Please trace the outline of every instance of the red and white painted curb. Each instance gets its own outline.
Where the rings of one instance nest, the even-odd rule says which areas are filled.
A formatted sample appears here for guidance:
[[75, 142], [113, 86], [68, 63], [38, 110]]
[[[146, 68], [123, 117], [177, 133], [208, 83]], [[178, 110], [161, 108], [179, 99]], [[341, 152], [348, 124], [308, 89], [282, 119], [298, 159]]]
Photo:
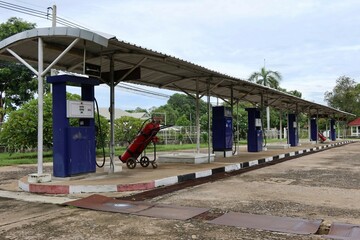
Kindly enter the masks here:
[[312, 152], [333, 147], [350, 143], [352, 141], [342, 141], [344, 142], [339, 142], [322, 146], [297, 151], [256, 160], [228, 165], [223, 167], [196, 172], [183, 175], [175, 176], [154, 180], [147, 182], [127, 184], [92, 185], [58, 185], [46, 183], [28, 183], [26, 177], [24, 177], [18, 181], [19, 188], [27, 192], [35, 193], [58, 194], [92, 193], [121, 192], [145, 190], [148, 190], [163, 186], [167, 186], [179, 183], [185, 181], [210, 176], [219, 173], [236, 171], [241, 169], [255, 166], [289, 157], [301, 155], [305, 153]]

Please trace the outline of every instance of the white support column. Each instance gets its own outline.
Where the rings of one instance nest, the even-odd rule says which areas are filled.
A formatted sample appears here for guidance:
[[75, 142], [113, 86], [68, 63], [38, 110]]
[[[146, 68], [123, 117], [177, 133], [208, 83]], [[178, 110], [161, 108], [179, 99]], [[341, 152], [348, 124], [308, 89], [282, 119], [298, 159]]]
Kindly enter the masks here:
[[266, 108], [267, 122], [267, 130], [270, 131], [270, 109], [268, 105]]
[[290, 144], [290, 138], [289, 140], [290, 136], [289, 132], [290, 128], [289, 130], [290, 126], [289, 123], [289, 118], [288, 114], [289, 114], [287, 111], [286, 115], [287, 125], [287, 132], [286, 130], [287, 134], [286, 133], [287, 137], [287, 144]]
[[207, 97], [208, 113], [208, 163], [211, 163], [211, 152], [210, 154], [211, 148], [211, 131], [210, 114], [211, 110], [210, 109], [211, 105], [210, 107], [210, 83], [208, 79], [207, 86]]
[[42, 75], [43, 69], [43, 42], [42, 38], [38, 38], [38, 164], [37, 171], [38, 175], [42, 175], [43, 173], [43, 79]]
[[114, 154], [115, 143], [114, 138], [115, 132], [114, 128], [115, 110], [115, 99], [114, 94], [115, 96], [114, 76], [114, 60], [112, 54], [110, 57], [110, 164], [109, 173], [114, 173], [114, 160], [115, 152]]
[[319, 139], [318, 135], [319, 129], [319, 123], [318, 125], [319, 121], [319, 111], [317, 108], [316, 123], [316, 144], [318, 144], [318, 139]]
[[280, 119], [279, 134], [279, 139], [283, 139], [282, 134], [282, 111], [280, 111]]
[[199, 82], [200, 81], [196, 80], [196, 133], [196, 153], [200, 153], [200, 128], [199, 105]]
[[311, 115], [309, 115], [308, 122], [308, 138], [311, 143]]
[[23, 59], [13, 51], [7, 47], [7, 51], [23, 64], [35, 74], [37, 75], [38, 79], [38, 123], [37, 140], [38, 138], [37, 147], [37, 173], [31, 174], [28, 175], [28, 183], [34, 183], [47, 182], [51, 181], [51, 174], [44, 174], [43, 171], [43, 75], [42, 77], [43, 69], [43, 40], [39, 36], [38, 41], [38, 69], [37, 71], [29, 64]]

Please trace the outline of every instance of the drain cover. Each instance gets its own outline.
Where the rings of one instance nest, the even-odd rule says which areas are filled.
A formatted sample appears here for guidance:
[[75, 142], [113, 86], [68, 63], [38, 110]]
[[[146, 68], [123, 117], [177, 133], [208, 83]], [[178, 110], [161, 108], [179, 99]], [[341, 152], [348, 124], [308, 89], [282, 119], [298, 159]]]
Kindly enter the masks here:
[[151, 208], [150, 208], [133, 214], [138, 215], [151, 217], [160, 218], [170, 219], [181, 220], [186, 220], [192, 218], [209, 210], [209, 209], [205, 208], [187, 207], [178, 206], [166, 205], [156, 205]]
[[360, 239], [360, 225], [356, 225], [341, 223], [333, 223], [330, 228], [329, 234], [326, 236], [324, 237], [334, 239], [353, 240], [357, 240]]
[[241, 213], [230, 212], [223, 215], [209, 222], [213, 224], [232, 226], [239, 227], [257, 229], [267, 230], [271, 231], [291, 233], [298, 234], [311, 234], [316, 232], [320, 226], [322, 220], [306, 220], [302, 219], [285, 217], [281, 217], [262, 215], [256, 215]]
[[142, 202], [132, 202], [114, 199], [115, 198], [111, 198], [104, 196], [95, 194], [90, 196], [89, 197], [74, 201], [65, 203], [64, 205], [74, 206], [76, 207], [90, 209], [95, 210], [112, 212], [127, 213], [133, 213], [138, 212], [144, 210], [153, 206], [153, 204], [146, 203]]

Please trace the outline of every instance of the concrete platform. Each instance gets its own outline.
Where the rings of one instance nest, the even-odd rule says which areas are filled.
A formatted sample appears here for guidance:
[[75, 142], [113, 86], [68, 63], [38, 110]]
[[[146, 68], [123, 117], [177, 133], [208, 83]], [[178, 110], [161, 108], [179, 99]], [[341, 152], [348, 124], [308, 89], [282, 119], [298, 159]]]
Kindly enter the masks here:
[[[351, 141], [338, 141], [327, 144], [320, 144], [314, 145], [302, 143], [301, 147], [294, 147], [287, 149], [270, 149], [267, 151], [252, 153], [247, 152], [246, 146], [241, 146], [238, 154], [232, 157], [222, 158], [216, 157], [214, 162], [201, 164], [183, 163], [158, 163], [158, 168], [154, 169], [150, 166], [144, 169], [138, 165], [135, 169], [128, 169], [124, 164], [121, 172], [109, 173], [103, 171], [103, 169], [97, 169], [97, 173], [87, 174], [78, 178], [62, 179], [57, 178], [47, 183], [29, 183], [26, 176], [20, 179], [18, 183], [19, 188], [25, 191], [35, 193], [60, 194], [85, 193], [94, 193], [117, 192], [144, 190], [175, 184], [184, 181], [209, 176], [221, 172], [229, 172], [266, 163], [266, 162], [277, 161], [286, 157], [295, 156], [332, 147], [349, 143]], [[170, 154], [160, 152], [159, 155]], [[201, 151], [206, 152], [207, 148]], [[183, 151], [188, 153], [193, 151]]]
[[215, 154], [210, 154], [210, 158], [209, 160], [209, 155], [205, 153], [192, 153], [174, 152], [176, 153], [165, 154], [159, 155], [157, 161], [159, 163], [184, 163], [199, 164], [210, 163], [214, 162]]
[[267, 149], [286, 149], [290, 148], [290, 144], [267, 144]]

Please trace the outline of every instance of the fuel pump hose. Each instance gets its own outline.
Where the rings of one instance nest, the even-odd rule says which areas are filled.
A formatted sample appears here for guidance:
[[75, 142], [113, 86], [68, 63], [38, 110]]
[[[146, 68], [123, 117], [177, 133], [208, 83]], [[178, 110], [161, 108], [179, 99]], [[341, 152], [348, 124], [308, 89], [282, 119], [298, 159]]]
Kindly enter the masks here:
[[103, 156], [103, 160], [102, 164], [98, 164], [96, 160], [96, 163], [97, 167], [101, 168], [104, 167], [106, 158], [105, 151], [105, 142], [103, 136], [102, 127], [101, 129], [100, 115], [99, 110], [98, 103], [96, 99], [97, 98], [94, 98], [95, 106], [96, 104], [97, 115], [98, 123], [99, 133], [99, 137], [101, 140], [102, 150]]

